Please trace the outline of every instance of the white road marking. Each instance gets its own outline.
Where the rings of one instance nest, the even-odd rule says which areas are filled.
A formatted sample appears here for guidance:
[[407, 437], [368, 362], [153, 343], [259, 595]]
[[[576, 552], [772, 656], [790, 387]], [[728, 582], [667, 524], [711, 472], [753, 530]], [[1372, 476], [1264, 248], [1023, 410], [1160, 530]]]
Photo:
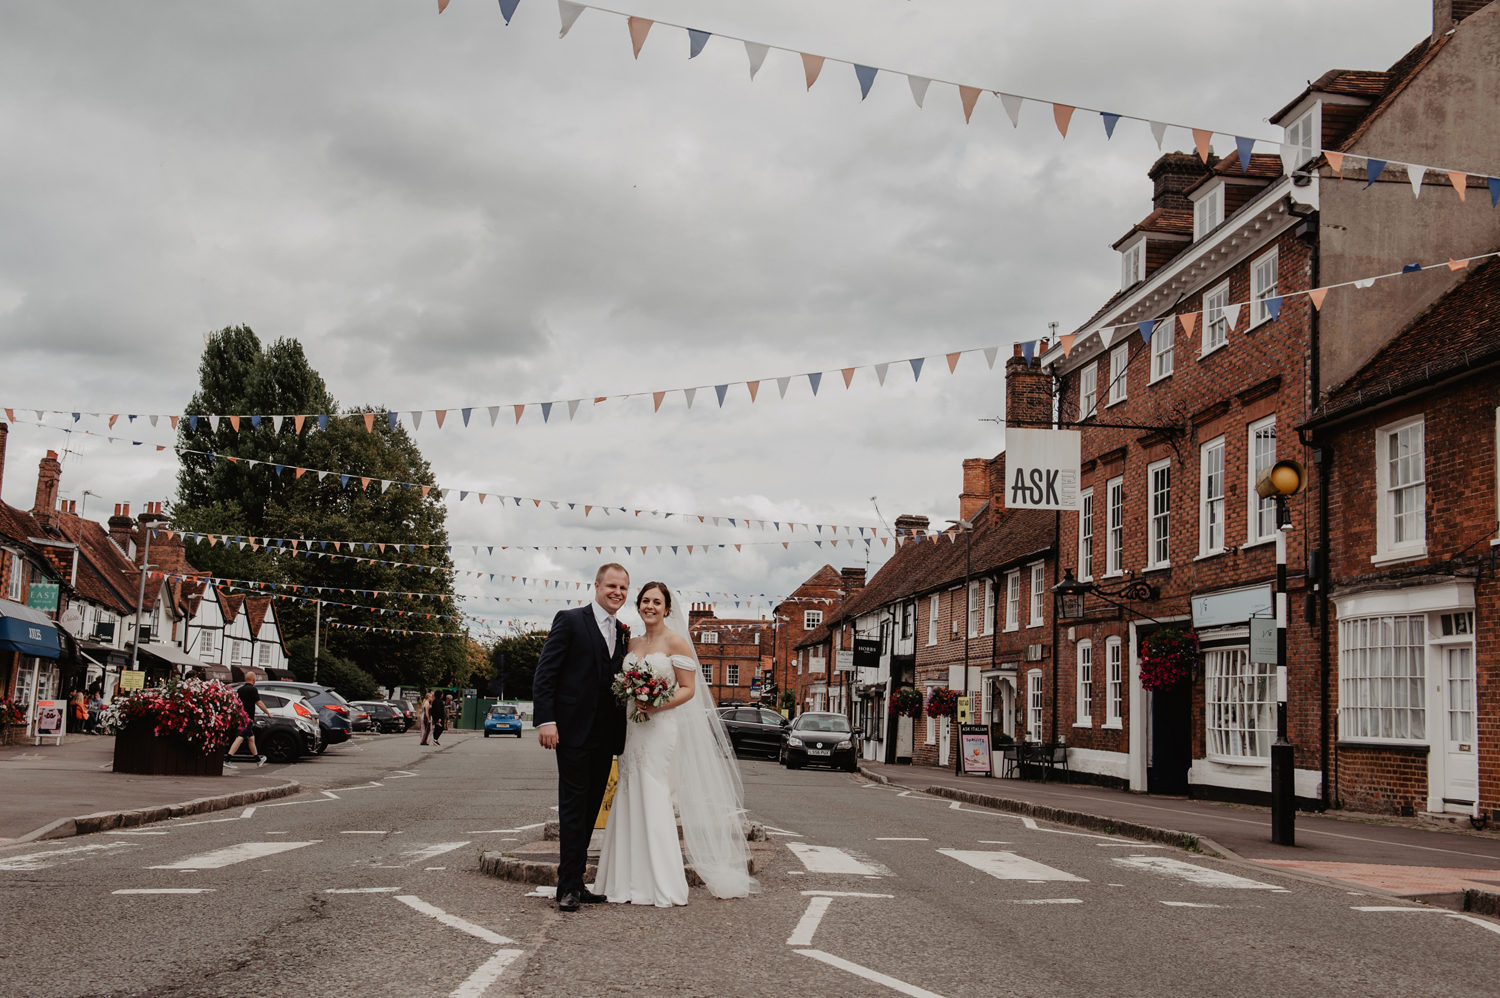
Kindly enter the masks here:
[[443, 871], [447, 869], [447, 866], [429, 866], [424, 868], [425, 871]]
[[1495, 933], [1500, 934], [1500, 925], [1469, 915], [1433, 908], [1398, 906], [1355, 906], [1352, 910], [1363, 912], [1421, 912], [1444, 915], [1447, 917], [1468, 922]]
[[803, 896], [847, 897], [892, 899], [894, 895], [888, 894], [815, 890], [807, 890], [801, 892]]
[[339, 834], [358, 835], [380, 835], [391, 834], [390, 830], [344, 830]]
[[292, 806], [304, 804], [321, 803], [326, 803], [331, 798], [313, 798], [305, 800], [299, 800], [281, 801], [269, 804], [260, 805], [267, 808], [272, 807]]
[[816, 949], [796, 949], [797, 953], [814, 959], [869, 981], [914, 998], [944, 998], [942, 996]]
[[192, 870], [215, 869], [316, 844], [322, 840], [291, 842], [247, 842], [192, 856], [173, 863], [146, 867], [148, 869], [169, 869]]
[[1181, 901], [1173, 901], [1161, 900], [1160, 903], [1166, 906], [1189, 908], [1203, 908], [1208, 909], [1223, 908], [1226, 906], [1209, 903], [1201, 903]]
[[402, 889], [398, 887], [363, 887], [361, 888], [325, 889], [324, 893], [335, 894], [356, 894], [379, 893], [394, 893]]
[[340, 792], [344, 792], [362, 789], [378, 788], [383, 786], [383, 783], [376, 781], [372, 781], [368, 783], [354, 786], [336, 788], [332, 791], [326, 790], [322, 792], [326, 794], [331, 794], [335, 791]]
[[393, 773], [387, 777], [387, 779], [406, 778], [414, 777], [418, 775], [416, 772], [408, 771], [393, 771]]
[[240, 814], [234, 816], [211, 819], [203, 819], [195, 821], [177, 821], [172, 823], [171, 828], [176, 829], [210, 823], [220, 823], [244, 820], [250, 818], [256, 810], [256, 805], [245, 808]]
[[448, 913], [414, 896], [408, 895], [397, 895], [395, 899], [421, 913], [434, 918], [443, 924], [495, 945], [513, 944], [514, 940], [477, 925], [457, 916]]
[[800, 838], [805, 837], [798, 833], [771, 826], [763, 826], [765, 832], [769, 835], [776, 835]]
[[137, 836], [163, 836], [169, 834], [167, 831], [157, 830], [123, 829], [105, 831], [106, 835]]
[[523, 951], [511, 949], [503, 949], [496, 952], [492, 957], [479, 967], [456, 989], [450, 994], [450, 998], [479, 998], [487, 989]]
[[1022, 905], [1043, 905], [1066, 904], [1083, 904], [1082, 899], [1072, 898], [1048, 898], [1046, 899], [1011, 899], [1010, 903]]
[[948, 856], [998, 879], [1007, 880], [1025, 880], [1037, 883], [1052, 881], [1079, 882], [1086, 883], [1087, 879], [1056, 869], [1007, 851], [985, 851], [938, 849], [939, 853]]
[[980, 844], [1005, 845], [1012, 844], [1007, 840], [978, 840]]
[[810, 872], [870, 876], [889, 876], [891, 871], [878, 864], [868, 863], [856, 858], [844, 850], [829, 846], [820, 846], [797, 842], [790, 842], [785, 844]]
[[39, 870], [66, 863], [78, 862], [93, 858], [97, 855], [117, 852], [138, 848], [134, 843], [113, 841], [106, 843], [98, 843], [8, 857], [0, 861], [0, 871], [18, 871]]
[[468, 832], [468, 834], [505, 834], [522, 832], [544, 827], [546, 822], [539, 822], [514, 828], [501, 828], [482, 830], [476, 830]]
[[925, 837], [877, 837], [875, 841], [913, 842], [924, 842], [931, 840]]
[[112, 895], [188, 895], [214, 892], [215, 889], [203, 888], [162, 888], [158, 889], [123, 889], [111, 891]]
[[832, 901], [830, 896], [814, 896], [809, 900], [807, 909], [787, 940], [788, 946], [809, 946], [818, 926]]
[[341, 799], [336, 793], [330, 790], [324, 790], [320, 792], [328, 799], [337, 800]]
[[1159, 856], [1135, 856], [1114, 858], [1113, 862], [1118, 865], [1180, 878], [1198, 886], [1214, 888], [1263, 890], [1287, 893], [1287, 889], [1237, 876], [1232, 874], [1185, 862], [1174, 858]]

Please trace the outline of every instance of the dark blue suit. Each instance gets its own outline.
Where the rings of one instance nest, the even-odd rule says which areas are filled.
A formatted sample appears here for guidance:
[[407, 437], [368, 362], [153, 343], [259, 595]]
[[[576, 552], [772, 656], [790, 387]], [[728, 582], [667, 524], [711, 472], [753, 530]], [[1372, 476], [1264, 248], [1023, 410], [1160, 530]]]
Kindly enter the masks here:
[[615, 653], [611, 655], [595, 616], [594, 603], [557, 613], [538, 660], [533, 685], [533, 724], [556, 723], [558, 736], [560, 850], [557, 895], [582, 890], [589, 840], [607, 785], [612, 758], [623, 750], [626, 721], [624, 707], [614, 699], [610, 686], [627, 652], [628, 632], [617, 624]]

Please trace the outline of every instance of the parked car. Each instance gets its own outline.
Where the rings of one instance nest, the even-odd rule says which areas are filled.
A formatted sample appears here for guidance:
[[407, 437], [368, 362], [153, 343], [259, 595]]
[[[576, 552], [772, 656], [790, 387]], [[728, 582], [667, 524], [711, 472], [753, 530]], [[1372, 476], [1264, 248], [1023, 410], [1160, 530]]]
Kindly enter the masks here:
[[783, 730], [778, 760], [789, 769], [796, 769], [807, 764], [827, 765], [853, 772], [858, 770], [860, 730], [851, 728], [847, 718], [841, 714], [821, 712], [808, 712], [800, 715]]
[[261, 700], [275, 717], [269, 719], [259, 712], [255, 722], [257, 747], [271, 762], [282, 763], [296, 762], [303, 754], [318, 754], [322, 739], [317, 710], [306, 703], [303, 698], [259, 690]]
[[355, 716], [347, 701], [331, 687], [313, 683], [305, 683], [283, 680], [265, 680], [257, 683], [257, 689], [263, 694], [268, 692], [301, 697], [311, 707], [316, 707], [322, 740], [317, 751], [321, 754], [331, 745], [347, 741], [353, 733]]
[[365, 712], [369, 718], [372, 726], [377, 733], [402, 733], [407, 729], [404, 717], [386, 701], [357, 701], [349, 703], [352, 708]]
[[384, 701], [392, 706], [403, 718], [405, 725], [405, 730], [409, 730], [418, 724], [419, 713], [415, 705], [408, 700], [395, 699]]
[[736, 753], [754, 752], [777, 758], [781, 746], [783, 729], [788, 725], [788, 721], [775, 711], [752, 706], [721, 707], [719, 713], [728, 737]]
[[522, 722], [519, 706], [513, 703], [497, 703], [491, 706], [485, 717], [483, 735], [487, 738], [494, 734], [513, 734], [518, 738], [522, 737]]

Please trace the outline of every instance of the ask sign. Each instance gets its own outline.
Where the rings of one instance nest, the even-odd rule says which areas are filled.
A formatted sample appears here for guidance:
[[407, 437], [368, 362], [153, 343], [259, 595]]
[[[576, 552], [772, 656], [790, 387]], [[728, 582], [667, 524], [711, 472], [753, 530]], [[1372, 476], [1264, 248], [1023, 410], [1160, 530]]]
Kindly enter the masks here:
[[1048, 509], [1077, 510], [1080, 506], [1079, 486], [1081, 455], [1081, 434], [1076, 431], [1007, 428], [1005, 432], [1006, 446], [1006, 483], [1005, 506], [1015, 509]]

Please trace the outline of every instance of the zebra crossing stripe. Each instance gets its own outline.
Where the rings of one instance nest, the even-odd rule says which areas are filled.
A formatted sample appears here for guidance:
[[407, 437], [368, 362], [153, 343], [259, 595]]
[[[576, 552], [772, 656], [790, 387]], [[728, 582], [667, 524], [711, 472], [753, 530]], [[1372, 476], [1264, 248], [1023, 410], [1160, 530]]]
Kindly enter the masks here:
[[188, 857], [173, 863], [151, 866], [146, 869], [173, 869], [190, 870], [215, 869], [316, 844], [322, 840], [295, 842], [247, 842]]
[[1111, 862], [1125, 867], [1172, 876], [1186, 881], [1196, 886], [1225, 889], [1249, 889], [1286, 893], [1288, 889], [1237, 876], [1232, 874], [1161, 855], [1140, 855], [1125, 857], [1115, 857]]

